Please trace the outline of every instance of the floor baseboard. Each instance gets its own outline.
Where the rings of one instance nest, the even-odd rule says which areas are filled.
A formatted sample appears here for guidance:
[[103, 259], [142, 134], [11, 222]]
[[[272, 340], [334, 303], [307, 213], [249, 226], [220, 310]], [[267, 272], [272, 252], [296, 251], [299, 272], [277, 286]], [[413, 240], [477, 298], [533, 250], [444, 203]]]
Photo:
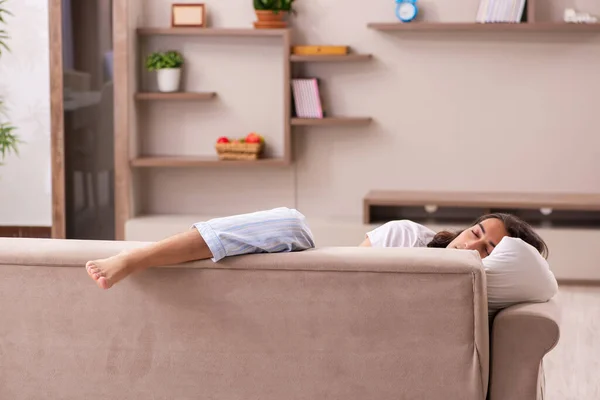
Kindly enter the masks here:
[[10, 237], [33, 238], [51, 238], [51, 227], [35, 226], [0, 226], [0, 237]]

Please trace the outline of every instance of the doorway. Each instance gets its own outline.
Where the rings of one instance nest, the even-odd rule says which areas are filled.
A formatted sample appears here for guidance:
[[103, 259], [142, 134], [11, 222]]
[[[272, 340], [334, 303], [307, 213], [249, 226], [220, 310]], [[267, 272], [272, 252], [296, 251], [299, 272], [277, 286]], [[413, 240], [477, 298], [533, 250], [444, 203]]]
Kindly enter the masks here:
[[[62, 114], [58, 116], [53, 107], [53, 118], [63, 118], [63, 156], [64, 168], [62, 188], [57, 188], [54, 197], [63, 196], [64, 224], [64, 238], [71, 239], [113, 240], [115, 236], [114, 187], [114, 129], [113, 4], [113, 0], [59, 0], [50, 2], [54, 4], [54, 14], [61, 17], [50, 21], [51, 25], [59, 23], [59, 27], [54, 26], [50, 29], [61, 36], [59, 50], [55, 44], [51, 50], [60, 53], [60, 70], [62, 85], [58, 88], [54, 84], [52, 98], [61, 97]], [[60, 198], [54, 198], [54, 206], [60, 208]], [[54, 144], [62, 142], [53, 139], [53, 152], [56, 152]], [[53, 120], [53, 134], [60, 134], [56, 130]], [[54, 176], [55, 183], [60, 177]], [[62, 96], [57, 92], [61, 88]], [[56, 78], [57, 70], [52, 76]], [[55, 69], [57, 63], [52, 63]]]

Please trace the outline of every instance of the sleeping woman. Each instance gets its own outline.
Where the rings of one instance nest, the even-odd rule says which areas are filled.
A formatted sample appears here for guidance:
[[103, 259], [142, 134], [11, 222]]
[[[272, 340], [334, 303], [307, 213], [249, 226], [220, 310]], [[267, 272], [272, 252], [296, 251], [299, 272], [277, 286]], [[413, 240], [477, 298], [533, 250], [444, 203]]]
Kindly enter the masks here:
[[[497, 213], [480, 216], [469, 228], [457, 232], [444, 231], [435, 232], [424, 226], [409, 220], [391, 221], [367, 233], [361, 247], [409, 247], [440, 248], [477, 251], [485, 267], [490, 312], [521, 302], [530, 301], [544, 302], [553, 297], [557, 290], [557, 283], [546, 261], [548, 250], [546, 243], [528, 224], [517, 217], [509, 214]], [[131, 274], [149, 268], [206, 259], [216, 262], [226, 257], [256, 253], [270, 253], [300, 251], [315, 247], [313, 236], [303, 215], [295, 209], [281, 208], [237, 215], [195, 223], [192, 229], [152, 244], [115, 255], [110, 258], [90, 261], [86, 265], [87, 272], [100, 288], [108, 289]]]

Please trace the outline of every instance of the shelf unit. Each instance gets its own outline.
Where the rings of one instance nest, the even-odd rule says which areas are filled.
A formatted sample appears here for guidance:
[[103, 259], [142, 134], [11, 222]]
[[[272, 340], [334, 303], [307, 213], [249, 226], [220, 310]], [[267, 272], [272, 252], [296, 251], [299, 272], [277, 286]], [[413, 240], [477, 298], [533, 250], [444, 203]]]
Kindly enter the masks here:
[[[128, 27], [131, 22], [125, 11], [121, 10], [115, 14], [116, 33], [118, 38], [115, 42], [115, 84], [128, 89], [119, 91], [116, 96], [115, 177], [117, 239], [123, 240], [125, 222], [134, 217], [133, 204], [135, 204], [133, 192], [134, 184], [141, 185], [141, 181], [134, 179], [136, 170], [155, 168], [216, 168], [286, 167], [292, 164], [292, 144], [291, 135], [293, 126], [361, 126], [370, 123], [372, 118], [335, 116], [317, 120], [292, 118], [292, 93], [291, 88], [292, 66], [304, 63], [343, 63], [368, 61], [372, 59], [372, 54], [322, 55], [309, 56], [291, 54], [291, 29], [217, 28], [152, 28], [140, 27], [130, 31]], [[284, 149], [282, 157], [235, 161], [229, 160], [219, 160], [217, 156], [175, 156], [132, 154], [129, 147], [135, 143], [133, 137], [140, 137], [143, 133], [134, 131], [137, 108], [133, 103], [195, 101], [209, 101], [217, 97], [217, 92], [182, 92], [168, 93], [144, 91], [140, 72], [143, 67], [141, 50], [143, 41], [157, 36], [180, 37], [215, 37], [280, 38], [283, 55], [283, 73], [284, 85], [283, 96], [284, 108], [283, 145]], [[136, 56], [131, 55], [130, 42], [135, 42], [139, 50]], [[138, 80], [131, 76], [131, 70], [137, 70]], [[135, 89], [130, 86], [131, 82], [136, 82]]]
[[[179, 168], [216, 167], [221, 168], [286, 167], [292, 164], [292, 126], [358, 126], [368, 124], [372, 118], [334, 116], [320, 120], [308, 120], [292, 118], [292, 93], [291, 82], [293, 65], [312, 63], [345, 63], [370, 61], [372, 54], [349, 54], [342, 56], [303, 56], [291, 54], [291, 29], [219, 28], [135, 27], [142, 14], [142, 8], [119, 6], [114, 9], [114, 78], [115, 86], [120, 88], [115, 94], [115, 209], [117, 230], [116, 239], [123, 240], [125, 222], [135, 216], [136, 192], [144, 180], [135, 175], [137, 171], [153, 168]], [[246, 161], [219, 160], [217, 155], [205, 157], [146, 154], [141, 150], [137, 150], [136, 141], [144, 137], [143, 127], [137, 124], [138, 114], [146, 105], [158, 102], [199, 102], [215, 100], [219, 94], [215, 92], [180, 92], [172, 93], [150, 92], [144, 89], [142, 76], [144, 43], [156, 37], [176, 37], [182, 40], [195, 37], [213, 38], [269, 38], [280, 39], [277, 44], [281, 46], [283, 79], [284, 83], [282, 92], [284, 109], [281, 145], [283, 149], [278, 157]]]
[[[284, 82], [289, 82], [291, 78], [291, 66], [290, 55], [291, 41], [290, 29], [218, 28], [145, 28], [129, 29], [132, 21], [125, 8], [117, 7], [114, 17], [115, 23], [115, 86], [122, 88], [115, 94], [115, 195], [116, 239], [121, 240], [125, 239], [125, 223], [137, 215], [133, 205], [137, 203], [134, 193], [144, 181], [136, 178], [135, 171], [151, 168], [195, 168], [199, 167], [212, 168], [236, 167], [240, 168], [265, 167], [286, 167], [292, 163], [291, 134], [291, 85], [285, 83], [282, 90], [284, 105], [282, 156], [249, 161], [219, 160], [217, 156], [174, 156], [135, 154], [131, 149], [136, 147], [134, 138], [143, 136], [143, 132], [136, 132], [136, 124], [138, 108], [135, 104], [149, 102], [209, 101], [217, 97], [217, 92], [182, 92], [168, 93], [144, 91], [140, 74], [143, 67], [142, 42], [156, 36], [187, 37], [216, 37], [273, 38], [279, 39], [283, 58], [282, 69]], [[131, 52], [131, 43], [135, 43], [139, 51]], [[134, 69], [139, 77], [132, 75]]]
[[[252, 166], [256, 165], [283, 166], [291, 164], [291, 126], [361, 126], [369, 124], [373, 120], [369, 117], [347, 117], [337, 116], [320, 119], [291, 118], [291, 88], [285, 84], [286, 118], [289, 122], [285, 128], [285, 144], [286, 150], [283, 158], [269, 159], [260, 159], [256, 161], [222, 161], [217, 158], [203, 157], [177, 157], [141, 156], [131, 159], [128, 165], [132, 168], [169, 167], [200, 167], [217, 165], [222, 166]], [[137, 38], [157, 36], [198, 36], [221, 37], [280, 37], [284, 39], [284, 51], [287, 56], [284, 67], [286, 81], [290, 81], [291, 73], [291, 63], [335, 63], [358, 62], [372, 60], [372, 54], [360, 54], [352, 53], [344, 55], [298, 55], [290, 54], [290, 29], [214, 28], [136, 28]], [[135, 99], [139, 101], [178, 101], [209, 100], [217, 96], [215, 92], [198, 93], [182, 92], [171, 93], [149, 92], [140, 92], [135, 94]]]
[[[289, 52], [290, 44], [290, 29], [265, 29], [243, 28], [153, 28], [141, 27], [136, 29], [136, 33], [138, 41], [145, 37], [164, 36], [190, 36], [213, 37], [274, 37], [282, 39], [282, 43], [284, 58], [283, 68], [285, 81], [289, 81], [291, 72]], [[252, 161], [240, 163], [229, 160], [219, 160], [215, 155], [214, 159], [203, 157], [167, 157], [141, 156], [132, 160], [128, 165], [133, 168], [144, 167], [198, 167], [212, 165], [216, 163], [221, 163], [225, 166], [248, 165], [278, 165], [283, 163], [287, 165], [291, 164], [291, 125], [287, 121], [284, 125], [284, 154], [282, 159], [276, 158], [273, 163], [270, 159], [262, 159], [257, 162]], [[172, 93], [150, 92], [140, 92], [135, 94], [135, 99], [148, 101], [153, 100], [175, 101], [210, 100], [216, 96], [216, 92], [176, 92]], [[291, 89], [288, 85], [284, 85], [284, 97], [286, 113], [284, 120], [289, 121], [291, 117], [291, 101], [287, 100], [291, 94]], [[138, 60], [138, 68], [141, 68], [141, 54]], [[142, 85], [141, 80], [138, 80], [138, 90]]]

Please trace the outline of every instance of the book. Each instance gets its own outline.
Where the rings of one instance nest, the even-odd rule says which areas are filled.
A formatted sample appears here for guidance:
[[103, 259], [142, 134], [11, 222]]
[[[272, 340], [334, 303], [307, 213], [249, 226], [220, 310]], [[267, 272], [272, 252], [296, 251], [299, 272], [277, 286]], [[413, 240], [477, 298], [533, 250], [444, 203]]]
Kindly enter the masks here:
[[348, 46], [319, 45], [302, 45], [298, 46], [292, 46], [292, 54], [297, 55], [346, 55], [349, 51]]
[[483, 23], [518, 23], [524, 20], [526, 0], [480, 0], [479, 6], [476, 17], [476, 22]]
[[319, 82], [317, 78], [301, 78], [297, 79], [293, 79], [291, 85], [292, 83], [293, 105], [294, 103], [295, 116], [299, 118], [314, 118], [321, 119], [325, 117], [319, 86]]

